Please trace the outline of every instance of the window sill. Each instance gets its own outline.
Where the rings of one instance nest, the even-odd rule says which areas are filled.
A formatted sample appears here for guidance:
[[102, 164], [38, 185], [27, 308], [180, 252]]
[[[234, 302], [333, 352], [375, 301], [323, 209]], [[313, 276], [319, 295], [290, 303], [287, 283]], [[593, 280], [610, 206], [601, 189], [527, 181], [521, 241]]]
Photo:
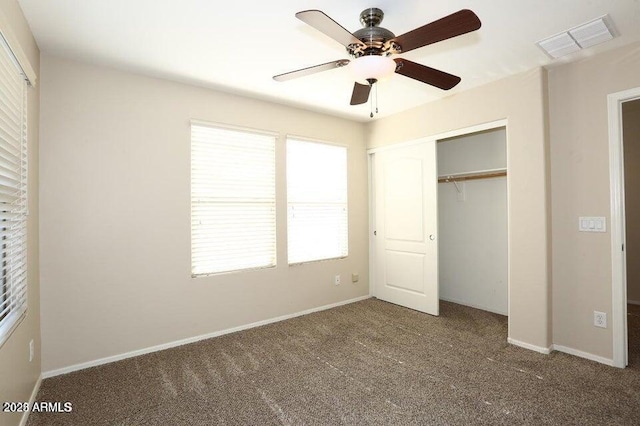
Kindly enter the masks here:
[[0, 349], [9, 339], [15, 330], [16, 330], [26, 317], [27, 311], [25, 308], [22, 312], [15, 312], [4, 318], [3, 323], [4, 323], [0, 328]]
[[304, 261], [301, 262], [289, 263], [288, 266], [292, 267], [304, 265], [312, 263], [316, 263], [330, 261], [340, 260], [348, 258], [348, 255], [345, 256], [337, 257], [321, 259]]

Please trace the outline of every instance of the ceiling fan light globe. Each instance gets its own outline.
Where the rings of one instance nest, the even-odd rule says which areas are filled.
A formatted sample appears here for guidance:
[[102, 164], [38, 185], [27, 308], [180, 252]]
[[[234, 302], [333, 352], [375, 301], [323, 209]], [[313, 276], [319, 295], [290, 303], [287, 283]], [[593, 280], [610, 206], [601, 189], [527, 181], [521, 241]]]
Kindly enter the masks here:
[[386, 56], [369, 55], [357, 58], [351, 61], [350, 68], [354, 76], [355, 80], [363, 84], [368, 84], [367, 79], [374, 79], [378, 81], [382, 81], [389, 78], [394, 73], [396, 68], [396, 64], [394, 60]]

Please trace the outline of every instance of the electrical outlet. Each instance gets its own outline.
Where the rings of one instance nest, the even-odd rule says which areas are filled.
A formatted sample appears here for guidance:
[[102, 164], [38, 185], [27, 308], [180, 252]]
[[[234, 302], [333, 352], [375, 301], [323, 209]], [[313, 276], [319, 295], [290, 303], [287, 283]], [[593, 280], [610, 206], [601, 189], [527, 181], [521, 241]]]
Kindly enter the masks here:
[[359, 274], [357, 273], [352, 273], [352, 278], [351, 276], [352, 283], [355, 283], [359, 281]]
[[335, 275], [334, 279], [334, 283], [336, 286], [341, 284], [341, 276], [339, 275]]
[[29, 343], [29, 362], [32, 362], [34, 357], [34, 342], [32, 338]]
[[594, 312], [594, 326], [597, 327], [603, 328], [607, 328], [607, 314], [603, 312], [595, 311]]

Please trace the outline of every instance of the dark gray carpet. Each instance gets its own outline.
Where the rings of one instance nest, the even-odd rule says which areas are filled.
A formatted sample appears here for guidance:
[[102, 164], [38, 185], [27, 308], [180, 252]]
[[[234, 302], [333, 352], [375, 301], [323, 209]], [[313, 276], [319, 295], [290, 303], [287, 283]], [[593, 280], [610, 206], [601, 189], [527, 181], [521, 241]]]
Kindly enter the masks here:
[[628, 361], [630, 366], [633, 366], [640, 371], [640, 305], [636, 305], [628, 304], [628, 319], [627, 323], [628, 329]]
[[441, 317], [433, 317], [374, 299], [127, 360], [45, 380], [37, 397], [39, 401], [72, 401], [72, 414], [31, 413], [28, 425], [329, 425], [337, 424], [364, 425], [640, 425], [640, 371], [636, 354], [633, 367], [621, 370], [560, 353], [543, 355], [506, 344], [506, 317], [450, 303], [441, 302]]

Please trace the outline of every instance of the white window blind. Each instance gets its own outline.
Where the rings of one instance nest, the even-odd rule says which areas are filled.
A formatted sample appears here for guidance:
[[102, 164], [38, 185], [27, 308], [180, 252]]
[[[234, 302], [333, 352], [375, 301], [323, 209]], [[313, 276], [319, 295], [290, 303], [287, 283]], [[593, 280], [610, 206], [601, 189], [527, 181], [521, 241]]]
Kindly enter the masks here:
[[0, 247], [1, 251], [0, 304], [0, 344], [4, 342], [27, 308], [27, 228], [26, 224], [27, 212], [27, 152], [26, 81], [16, 60], [4, 39], [0, 35]]
[[292, 264], [318, 260], [346, 257], [348, 253], [347, 171], [347, 149], [343, 147], [288, 138], [287, 143], [287, 192], [288, 214], [288, 263]]
[[274, 266], [276, 262], [275, 159], [275, 136], [246, 131], [208, 126], [193, 123], [191, 129], [191, 168], [192, 276]]

